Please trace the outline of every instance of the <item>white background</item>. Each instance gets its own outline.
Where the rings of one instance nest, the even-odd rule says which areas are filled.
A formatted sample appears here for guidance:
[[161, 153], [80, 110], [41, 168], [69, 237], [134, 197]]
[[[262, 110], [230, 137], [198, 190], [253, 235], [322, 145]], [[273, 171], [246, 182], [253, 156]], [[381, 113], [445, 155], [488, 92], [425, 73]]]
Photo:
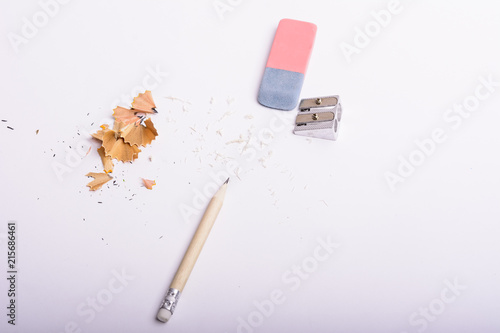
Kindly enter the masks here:
[[[18, 224], [16, 326], [7, 324], [7, 280], [0, 283], [1, 332], [419, 332], [499, 332], [500, 322], [498, 314], [500, 161], [498, 157], [499, 85], [459, 122], [444, 119], [452, 105], [472, 101], [482, 78], [500, 82], [498, 1], [401, 1], [399, 13], [348, 60], [341, 50], [342, 43], [354, 44], [357, 28], [376, 27], [371, 12], [387, 9], [388, 1], [199, 1], [195, 2], [123, 1], [75, 1], [59, 5], [57, 12], [44, 23], [42, 6], [36, 1], [2, 1], [1, 11], [1, 93], [0, 154], [1, 175], [0, 276], [7, 276], [6, 222], [14, 219]], [[344, 110], [338, 142], [298, 137], [290, 133], [296, 110], [287, 113], [262, 107], [255, 99], [277, 24], [282, 17], [314, 22], [319, 28], [301, 97], [340, 95]], [[102, 169], [97, 143], [87, 135], [109, 118], [115, 105], [128, 106], [141, 87], [152, 91], [159, 113], [152, 118], [160, 136], [132, 164], [115, 163], [115, 181], [94, 192], [88, 191], [86, 173]], [[209, 193], [224, 180], [228, 160], [238, 164], [237, 174], [232, 173], [225, 204], [170, 322], [163, 324], [155, 320], [156, 312], [200, 218], [206, 200], [199, 193]], [[445, 139], [392, 189], [386, 179], [387, 172], [397, 174], [402, 158], [423, 156], [415, 142], [429, 140], [436, 129], [443, 131]], [[325, 261], [319, 262], [313, 256], [321, 238], [341, 244]], [[39, 29], [23, 38], [22, 27], [39, 15]], [[310, 273], [290, 282], [293, 267], [305, 264]], [[269, 308], [271, 292], [283, 292], [282, 303]], [[76, 147], [93, 147], [87, 157], [75, 159]], [[157, 180], [152, 192], [141, 185], [140, 177]], [[113, 277], [121, 271], [131, 278], [124, 287]], [[219, 14], [213, 5], [228, 4], [232, 9]], [[465, 286], [454, 294], [445, 281]], [[15, 48], [8, 39], [27, 38]], [[431, 320], [419, 314], [428, 307]], [[269, 307], [259, 313], [255, 302]], [[92, 299], [97, 299], [96, 311], [91, 308]], [[159, 70], [156, 80], [149, 74]]]

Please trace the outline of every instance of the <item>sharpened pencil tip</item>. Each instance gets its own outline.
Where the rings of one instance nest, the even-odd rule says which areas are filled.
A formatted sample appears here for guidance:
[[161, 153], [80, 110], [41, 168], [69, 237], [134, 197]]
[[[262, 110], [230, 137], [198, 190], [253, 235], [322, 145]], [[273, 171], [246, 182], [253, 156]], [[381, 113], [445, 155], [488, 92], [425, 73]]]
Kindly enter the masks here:
[[229, 178], [223, 183], [226, 184], [228, 183], [230, 178]]

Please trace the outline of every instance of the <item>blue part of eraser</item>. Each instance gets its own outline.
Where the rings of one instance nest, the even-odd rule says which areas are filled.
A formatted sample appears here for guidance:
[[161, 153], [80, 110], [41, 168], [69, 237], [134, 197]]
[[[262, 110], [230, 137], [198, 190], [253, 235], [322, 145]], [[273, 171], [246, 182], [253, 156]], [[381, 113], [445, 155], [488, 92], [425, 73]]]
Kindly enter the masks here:
[[297, 107], [301, 90], [305, 76], [301, 73], [284, 70], [274, 68], [266, 67], [259, 91], [258, 98], [258, 102], [264, 106], [276, 109], [289, 111]]

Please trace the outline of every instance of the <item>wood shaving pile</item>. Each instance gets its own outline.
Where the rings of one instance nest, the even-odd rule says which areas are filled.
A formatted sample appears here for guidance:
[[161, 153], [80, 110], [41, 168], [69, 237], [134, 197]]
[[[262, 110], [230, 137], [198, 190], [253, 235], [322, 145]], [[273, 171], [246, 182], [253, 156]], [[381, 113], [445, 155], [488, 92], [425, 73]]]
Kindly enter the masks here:
[[[113, 178], [108, 173], [112, 173], [114, 166], [113, 159], [123, 162], [131, 162], [136, 159], [141, 151], [140, 146], [144, 147], [152, 142], [158, 134], [149, 115], [157, 113], [156, 107], [150, 91], [146, 90], [145, 93], [141, 93], [133, 100], [131, 109], [118, 106], [114, 110], [113, 115], [115, 119], [112, 129], [106, 124], [100, 126], [101, 129], [92, 135], [92, 137], [102, 142], [101, 148], [97, 149], [103, 164], [103, 173], [88, 173], [86, 176], [95, 178], [87, 185], [92, 192], [100, 188], [107, 182]], [[144, 186], [150, 190], [156, 184], [154, 180], [147, 180], [143, 179]]]

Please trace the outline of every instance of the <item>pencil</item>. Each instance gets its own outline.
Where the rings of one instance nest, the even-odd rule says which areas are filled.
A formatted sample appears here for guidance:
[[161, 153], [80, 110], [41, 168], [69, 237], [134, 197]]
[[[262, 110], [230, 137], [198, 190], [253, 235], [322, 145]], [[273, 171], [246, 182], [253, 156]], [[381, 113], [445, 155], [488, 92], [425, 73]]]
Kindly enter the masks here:
[[162, 322], [167, 322], [174, 312], [176, 305], [201, 251], [215, 221], [222, 206], [229, 178], [228, 178], [215, 194], [209, 203], [196, 231], [168, 290], [165, 296], [157, 315], [157, 319]]

